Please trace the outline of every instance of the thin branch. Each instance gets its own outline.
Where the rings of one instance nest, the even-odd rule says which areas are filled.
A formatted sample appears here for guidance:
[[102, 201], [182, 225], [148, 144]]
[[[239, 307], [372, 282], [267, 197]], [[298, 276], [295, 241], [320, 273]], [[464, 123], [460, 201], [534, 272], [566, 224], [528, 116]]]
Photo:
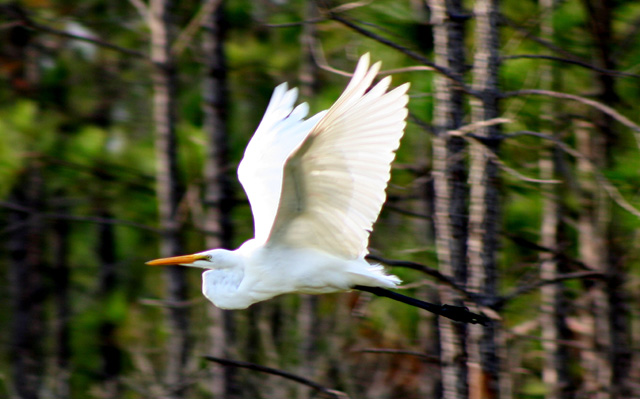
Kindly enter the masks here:
[[378, 296], [389, 298], [409, 305], [415, 307], [423, 309], [440, 316], [448, 318], [455, 321], [465, 323], [487, 325], [491, 319], [484, 314], [477, 314], [470, 311], [467, 307], [444, 304], [440, 305], [424, 301], [411, 297], [380, 287], [375, 287], [355, 285], [352, 289], [368, 292]]
[[520, 26], [514, 21], [502, 15], [501, 22], [511, 27], [521, 34], [526, 38], [528, 38], [541, 45], [572, 60], [575, 60], [583, 63], [588, 64], [587, 62], [582, 60], [577, 56], [562, 48], [547, 40], [535, 35], [530, 31], [525, 28]]
[[421, 219], [429, 220], [433, 219], [433, 217], [429, 215], [403, 209], [388, 203], [384, 205], [384, 209], [390, 211], [400, 214], [408, 216], [415, 217]]
[[209, 0], [204, 4], [203, 4], [196, 14], [187, 25], [180, 33], [178, 37], [175, 41], [172, 47], [172, 51], [175, 56], [179, 56], [201, 26], [205, 18], [206, 18], [216, 11], [223, 0]]
[[542, 179], [530, 177], [525, 175], [521, 173], [515, 169], [507, 165], [501, 160], [498, 158], [499, 157], [484, 146], [486, 153], [490, 155], [496, 163], [506, 172], [510, 174], [520, 180], [532, 183], [541, 184], [557, 184], [561, 183], [561, 180], [549, 179]]
[[546, 247], [522, 237], [506, 233], [504, 233], [504, 236], [509, 239], [516, 244], [530, 249], [536, 251], [548, 253], [553, 254], [555, 258], [577, 266], [581, 269], [588, 272], [596, 272], [595, 268], [579, 260], [566, 255], [564, 252], [552, 248]]
[[[523, 181], [539, 184], [557, 184], [561, 182], [560, 180], [541, 179], [529, 177], [525, 175], [513, 168], [505, 164], [493, 150], [487, 146], [487, 142], [493, 140], [499, 140], [501, 136], [493, 138], [488, 138], [467, 133], [461, 135], [466, 139], [473, 139], [479, 143], [484, 154], [491, 158], [494, 162], [506, 172]], [[500, 121], [501, 118], [496, 118], [492, 120]], [[481, 125], [481, 121], [476, 124]]]
[[30, 208], [17, 204], [6, 201], [0, 201], [0, 207], [24, 213], [31, 214], [37, 213], [42, 217], [49, 219], [67, 220], [92, 223], [103, 224], [121, 225], [124, 226], [137, 228], [157, 234], [162, 234], [159, 229], [146, 225], [130, 221], [108, 218], [89, 216], [79, 216], [60, 213], [39, 213]]
[[148, 21], [149, 15], [149, 11], [147, 5], [141, 0], [129, 0], [129, 1], [137, 11], [140, 16], [144, 21]]
[[500, 139], [500, 137], [494, 138], [489, 138], [470, 134], [474, 131], [481, 128], [498, 124], [510, 123], [511, 119], [499, 117], [469, 124], [455, 130], [451, 130], [447, 132], [449, 135], [454, 136], [468, 137], [474, 139], [482, 144], [483, 151], [497, 163], [503, 170], [521, 180], [534, 183], [543, 184], [556, 184], [561, 182], [558, 180], [553, 180], [533, 178], [526, 176], [505, 164], [491, 149], [486, 146], [486, 142], [492, 140]]
[[526, 95], [540, 95], [564, 99], [568, 99], [579, 102], [597, 109], [611, 117], [632, 130], [634, 134], [638, 146], [640, 149], [640, 126], [622, 114], [610, 107], [597, 101], [584, 97], [567, 93], [557, 92], [548, 90], [534, 89], [525, 89], [521, 90], [508, 92], [501, 94], [501, 98], [505, 98]]
[[363, 28], [360, 26], [345, 18], [330, 11], [327, 12], [330, 19], [334, 20], [359, 33], [378, 42], [395, 49], [401, 52], [407, 56], [416, 60], [438, 72], [455, 82], [459, 89], [474, 96], [478, 97], [478, 94], [466, 85], [463, 81], [447, 68], [437, 65], [424, 56], [415, 51], [403, 46]]
[[[316, 64], [319, 68], [338, 75], [348, 77], [352, 77], [353, 73], [337, 69], [329, 65], [319, 44], [316, 46], [310, 46], [311, 54]], [[434, 68], [429, 66], [423, 66], [419, 65], [415, 66], [378, 71], [377, 76], [384, 76], [401, 73], [411, 72], [434, 71]]]
[[500, 297], [492, 308], [499, 309], [505, 305], [508, 302], [515, 298], [544, 286], [558, 283], [564, 281], [576, 279], [602, 279], [606, 277], [604, 273], [593, 271], [588, 272], [579, 272], [563, 274], [551, 279], [544, 279], [536, 281], [530, 284], [524, 285], [517, 288], [510, 293]]
[[361, 349], [353, 349], [352, 352], [363, 353], [387, 354], [398, 355], [407, 355], [419, 357], [429, 362], [434, 363], [440, 363], [440, 359], [438, 357], [415, 351], [406, 350], [400, 349], [378, 348], [363, 348]]
[[451, 136], [463, 136], [481, 128], [482, 128], [499, 124], [511, 123], [512, 121], [511, 119], [502, 117], [497, 117], [499, 118], [488, 119], [465, 125], [455, 130], [450, 130], [446, 133]]
[[608, 194], [610, 198], [622, 208], [640, 219], [640, 211], [628, 202], [619, 191], [599, 170], [595, 169], [595, 165], [592, 165], [592, 170], [598, 182], [605, 190]]
[[145, 54], [141, 52], [116, 45], [105, 41], [101, 39], [77, 35], [63, 30], [59, 30], [48, 26], [37, 23], [24, 14], [21, 18], [22, 25], [26, 28], [36, 31], [39, 31], [59, 36], [90, 43], [100, 47], [116, 51], [148, 61], [150, 61], [149, 57]]
[[243, 368], [260, 372], [279, 376], [299, 383], [310, 387], [321, 393], [333, 398], [344, 399], [348, 399], [349, 397], [346, 393], [336, 390], [328, 388], [313, 381], [294, 374], [277, 369], [260, 365], [254, 363], [242, 361], [227, 359], [207, 355], [202, 357], [209, 361], [221, 364], [225, 366]]
[[560, 140], [552, 136], [538, 132], [528, 131], [520, 131], [501, 136], [502, 138], [515, 137], [523, 135], [538, 137], [551, 141], [559, 148], [568, 154], [585, 161], [595, 176], [597, 181], [605, 190], [611, 199], [619, 206], [640, 219], [640, 211], [627, 201], [615, 185], [610, 182], [598, 168], [596, 164], [585, 155], [569, 146]]
[[327, 20], [326, 18], [322, 17], [323, 18], [318, 18], [301, 21], [300, 21], [285, 23], [271, 24], [269, 23], [262, 25], [269, 28], [280, 28], [295, 27], [304, 25], [309, 24], [314, 24], [322, 22]]
[[193, 299], [180, 301], [162, 300], [146, 298], [140, 299], [138, 302], [143, 305], [158, 307], [166, 308], [181, 309], [189, 308], [207, 301], [204, 297], [198, 297]]
[[373, 0], [368, 0], [370, 1], [360, 2], [355, 2], [347, 3], [340, 5], [337, 6], [332, 9], [331, 8], [331, 12], [336, 13], [340, 13], [354, 9], [366, 6], [372, 3]]
[[437, 279], [438, 281], [447, 285], [462, 294], [467, 298], [475, 302], [477, 299], [477, 295], [467, 290], [456, 282], [451, 277], [447, 276], [435, 269], [419, 263], [410, 261], [386, 259], [377, 255], [369, 254], [365, 257], [372, 261], [379, 262], [388, 266], [397, 267], [401, 267], [419, 271]]
[[581, 60], [573, 58], [565, 58], [551, 55], [533, 54], [518, 54], [516, 55], [506, 56], [502, 57], [502, 60], [525, 59], [544, 59], [577, 65], [600, 73], [608, 75], [625, 77], [640, 78], [640, 75], [621, 71], [604, 69]]
[[516, 337], [531, 340], [540, 341], [542, 342], [547, 341], [556, 343], [556, 344], [573, 348], [583, 350], [593, 351], [594, 349], [587, 344], [583, 344], [578, 341], [571, 340], [555, 339], [546, 339], [539, 336], [526, 334], [522, 334], [516, 333], [512, 331], [507, 331], [507, 334]]

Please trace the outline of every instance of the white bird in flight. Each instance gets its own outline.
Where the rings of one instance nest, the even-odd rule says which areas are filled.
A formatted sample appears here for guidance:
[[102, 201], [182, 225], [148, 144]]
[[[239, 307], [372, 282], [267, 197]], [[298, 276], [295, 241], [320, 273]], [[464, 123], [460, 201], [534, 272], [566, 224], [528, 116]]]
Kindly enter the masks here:
[[[248, 196], [254, 219], [255, 238], [248, 240], [236, 250], [214, 249], [194, 254], [153, 260], [148, 265], [181, 265], [205, 269], [202, 288], [205, 297], [218, 307], [225, 309], [243, 309], [253, 304], [286, 293], [318, 294], [360, 289], [406, 302], [403, 298], [424, 304], [440, 307], [391, 292], [382, 288], [394, 288], [401, 282], [398, 277], [386, 273], [381, 265], [372, 265], [365, 260], [369, 235], [386, 198], [385, 190], [390, 177], [390, 169], [406, 125], [409, 83], [404, 84], [390, 91], [391, 78], [387, 76], [371, 87], [382, 63], [369, 66], [369, 53], [360, 58], [352, 78], [343, 93], [329, 109], [305, 120], [309, 110], [307, 102], [294, 107], [298, 92], [284, 83], [276, 87], [261, 122], [249, 143], [238, 169], [238, 176]], [[438, 309], [426, 309], [441, 314]]]

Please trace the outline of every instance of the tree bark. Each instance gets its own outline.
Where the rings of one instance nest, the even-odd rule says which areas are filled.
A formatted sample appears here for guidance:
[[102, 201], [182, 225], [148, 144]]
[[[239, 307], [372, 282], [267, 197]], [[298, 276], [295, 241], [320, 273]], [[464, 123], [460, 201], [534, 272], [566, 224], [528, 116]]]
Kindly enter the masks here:
[[[318, 358], [320, 341], [317, 330], [321, 322], [318, 310], [320, 299], [317, 295], [301, 295], [296, 320], [300, 338], [298, 348], [298, 374], [307, 376], [313, 380], [318, 377]], [[301, 60], [299, 72], [300, 92], [302, 98], [309, 99], [316, 94], [318, 86], [318, 75], [319, 69], [313, 57], [313, 47], [317, 39], [317, 31], [315, 23], [305, 23], [300, 37], [301, 49]], [[303, 20], [311, 21], [319, 18], [319, 12], [316, 2], [312, 0], [307, 0], [304, 9]], [[301, 385], [298, 389], [298, 398], [312, 398], [316, 393], [312, 390]]]
[[[305, 23], [302, 28], [302, 32], [300, 36], [301, 50], [301, 64], [299, 72], [300, 92], [302, 98], [310, 98], [316, 93], [318, 85], [318, 81], [317, 77], [319, 69], [313, 57], [313, 47], [316, 41], [317, 29], [315, 23]], [[318, 18], [320, 14], [315, 0], [306, 0], [303, 18], [304, 21], [312, 21]]]
[[[609, 304], [607, 300], [606, 285], [602, 280], [586, 284], [586, 293], [580, 307], [586, 310], [581, 313], [581, 321], [586, 327], [588, 348], [582, 352], [581, 360], [584, 373], [581, 396], [602, 399], [609, 398], [609, 392], [612, 376], [612, 367], [607, 353], [612, 344], [609, 320]], [[579, 159], [577, 163], [581, 210], [578, 221], [578, 248], [580, 260], [600, 271], [606, 272], [608, 247], [605, 239], [610, 217], [610, 205], [605, 193], [599, 189], [592, 174], [590, 161]], [[595, 136], [590, 125], [586, 122], [579, 122], [576, 131], [576, 140], [579, 151], [598, 165], [603, 165], [600, 150], [603, 146], [602, 137]]]
[[[204, 198], [206, 242], [206, 248], [222, 248], [231, 249], [233, 245], [233, 226], [231, 214], [234, 203], [234, 194], [229, 175], [227, 118], [228, 110], [227, 68], [224, 47], [226, 29], [224, 19], [224, 5], [223, 1], [204, 23], [203, 48], [205, 56], [204, 61], [203, 101], [202, 106], [204, 117], [203, 129], [206, 136], [206, 155], [204, 165]], [[211, 352], [214, 357], [231, 358], [235, 352], [235, 323], [233, 312], [220, 309], [207, 302], [207, 312], [210, 320], [209, 337], [211, 341]], [[214, 366], [214, 373], [210, 386], [215, 397], [236, 398], [239, 394], [239, 388], [236, 376], [237, 370], [231, 367]]]
[[70, 280], [70, 272], [68, 263], [69, 241], [69, 222], [61, 219], [55, 221], [52, 225], [52, 247], [53, 263], [52, 281], [55, 288], [53, 292], [55, 307], [54, 332], [55, 338], [55, 369], [54, 374], [55, 384], [54, 389], [58, 398], [66, 398], [70, 396], [70, 389], [69, 380], [71, 375], [70, 362], [71, 353], [70, 340], [70, 319], [71, 315], [69, 298]]
[[[540, 321], [542, 342], [545, 358], [541, 379], [548, 388], [546, 399], [569, 399], [575, 395], [575, 387], [572, 381], [569, 368], [569, 354], [566, 346], [559, 343], [569, 339], [566, 320], [567, 312], [565, 286], [561, 283], [541, 286], [541, 310]], [[542, 188], [543, 192], [543, 207], [540, 234], [540, 242], [543, 247], [552, 249], [555, 253], [561, 251], [561, 220], [564, 212], [561, 199], [562, 187], [558, 184], [543, 184]], [[553, 180], [561, 177], [561, 169], [562, 155], [555, 145], [551, 149], [543, 150], [539, 163], [541, 180]], [[555, 33], [552, 21], [553, 13], [556, 4], [556, 0], [540, 0], [540, 11], [543, 16], [540, 27], [542, 38], [550, 42], [554, 42]], [[553, 253], [543, 251], [540, 255], [540, 279], [556, 279], [562, 268], [560, 261]], [[557, 119], [560, 103], [550, 99], [543, 105], [542, 114], [548, 116], [540, 122], [543, 124], [542, 132], [553, 137], [558, 126]], [[541, 85], [544, 90], [561, 91], [555, 65], [541, 65]]]
[[[596, 254], [581, 245], [581, 253], [585, 256], [593, 258], [598, 268], [608, 276], [605, 282], [595, 284], [589, 289], [593, 308], [593, 346], [596, 352], [594, 395], [597, 399], [625, 398], [631, 396], [629, 375], [632, 355], [630, 331], [630, 311], [626, 302], [628, 295], [624, 289], [624, 283], [627, 279], [627, 273], [621, 260], [623, 250], [620, 243], [626, 241], [619, 236], [624, 234], [616, 224], [616, 209], [612, 207], [611, 201], [601, 188], [593, 186], [587, 196], [592, 202], [584, 204], [592, 211], [590, 215], [585, 215], [581, 225], [590, 225], [586, 230], [597, 243], [596, 248], [600, 252]], [[613, 55], [616, 45], [613, 32], [613, 23], [616, 3], [610, 0], [583, 0], [589, 16], [588, 22], [595, 47], [595, 58], [599, 67], [610, 70], [615, 70], [617, 66]], [[611, 166], [613, 154], [618, 144], [618, 134], [613, 118], [603, 113], [596, 113], [594, 118], [595, 128], [582, 130], [584, 145], [590, 145], [591, 158], [599, 168], [605, 169]], [[596, 77], [598, 89], [597, 100], [609, 106], [615, 106], [619, 101], [613, 75], [600, 73]], [[590, 139], [584, 135], [590, 133], [599, 135]], [[583, 245], [590, 245], [586, 236]]]
[[[474, 134], [491, 140], [482, 143], [474, 142], [471, 146], [469, 236], [468, 250], [469, 258], [469, 275], [468, 286], [471, 291], [479, 293], [483, 299], [492, 303], [498, 296], [497, 288], [498, 267], [497, 263], [498, 231], [500, 226], [498, 166], [493, 156], [498, 153], [498, 138], [501, 129], [498, 124], [479, 128]], [[473, 88], [481, 97], [472, 99], [472, 122], [475, 123], [499, 117], [498, 101], [499, 95], [498, 79], [499, 61], [499, 0], [476, 0], [474, 11], [476, 22], [475, 28], [476, 52], [473, 68]], [[469, 356], [469, 386], [471, 398], [499, 398], [500, 376], [498, 349], [498, 334], [497, 323], [490, 323], [485, 326], [470, 326], [467, 343]]]
[[9, 215], [9, 225], [24, 224], [24, 228], [16, 229], [7, 241], [9, 260], [9, 275], [12, 301], [11, 352], [12, 376], [13, 388], [20, 399], [36, 399], [40, 397], [40, 389], [45, 372], [45, 358], [43, 345], [45, 329], [44, 304], [46, 293], [43, 277], [45, 273], [42, 253], [44, 244], [43, 229], [44, 223], [40, 213], [42, 211], [43, 183], [40, 166], [32, 164], [28, 167], [13, 194], [12, 202], [26, 206], [32, 212], [12, 211]]
[[[98, 330], [101, 360], [101, 380], [103, 384], [103, 390], [106, 398], [119, 398], [121, 391], [118, 379], [122, 370], [122, 351], [118, 345], [116, 333], [117, 327], [116, 321], [108, 319], [108, 315], [101, 322]], [[109, 307], [117, 288], [117, 265], [114, 227], [110, 224], [100, 224], [98, 235], [99, 239], [97, 251], [101, 266], [99, 280], [98, 295], [103, 305]], [[112, 217], [110, 212], [104, 210], [100, 213], [100, 217], [108, 219]]]
[[[467, 236], [467, 217], [466, 202], [467, 198], [465, 156], [465, 146], [463, 138], [446, 136], [448, 131], [462, 126], [464, 113], [463, 100], [464, 95], [456, 83], [442, 76], [435, 76], [435, 91], [433, 157], [433, 173], [434, 177], [436, 246], [440, 270], [445, 274], [453, 277], [459, 285], [465, 285], [467, 277], [466, 246]], [[464, 35], [464, 23], [462, 2], [458, 0], [430, 0], [428, 3], [431, 11], [435, 45], [435, 63], [448, 68], [461, 80], [465, 70]], [[467, 326], [461, 323], [456, 324], [441, 317], [439, 321], [442, 370], [442, 396], [447, 399], [467, 398], [467, 378], [465, 338]], [[461, 298], [448, 287], [440, 286], [441, 302], [457, 305], [461, 304]]]
[[[152, 0], [149, 5], [149, 19], [151, 34], [151, 57], [154, 65], [153, 74], [153, 107], [155, 131], [157, 195], [159, 203], [159, 222], [163, 232], [160, 242], [160, 252], [162, 257], [175, 256], [182, 252], [180, 240], [180, 225], [177, 219], [177, 211], [179, 200], [179, 179], [177, 162], [176, 117], [176, 87], [177, 79], [174, 61], [170, 49], [171, 43], [170, 0]], [[186, 309], [181, 307], [171, 307], [167, 309], [170, 334], [168, 342], [168, 357], [166, 365], [166, 380], [170, 396], [176, 398], [184, 397], [186, 390], [186, 364], [190, 347], [188, 315]], [[166, 267], [165, 276], [167, 295], [169, 302], [181, 302], [185, 300], [187, 287], [185, 270], [177, 266]]]

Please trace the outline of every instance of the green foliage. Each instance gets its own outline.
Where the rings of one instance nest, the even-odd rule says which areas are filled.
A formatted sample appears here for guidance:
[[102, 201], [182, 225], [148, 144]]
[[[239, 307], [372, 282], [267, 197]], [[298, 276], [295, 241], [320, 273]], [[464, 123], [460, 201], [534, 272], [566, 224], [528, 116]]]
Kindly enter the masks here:
[[[143, 262], [158, 256], [157, 205], [155, 193], [156, 159], [151, 108], [153, 64], [118, 51], [34, 29], [25, 48], [19, 48], [2, 33], [8, 49], [0, 54], [0, 136], [0, 201], [13, 202], [12, 192], [23, 185], [24, 171], [32, 166], [41, 169], [44, 183], [45, 244], [46, 270], [54, 263], [50, 239], [53, 220], [69, 220], [67, 265], [70, 272], [71, 388], [76, 397], [102, 397], [100, 328], [107, 322], [115, 326], [115, 344], [123, 350], [122, 381], [141, 380], [123, 388], [123, 397], [137, 397], [132, 387], [144, 391], [157, 376], [140, 377], [140, 359], [147, 360], [159, 375], [166, 360], [165, 345], [171, 334], [165, 320], [166, 310], [155, 302], [165, 297], [164, 271], [145, 266]], [[236, 245], [253, 236], [252, 216], [244, 193], [235, 178], [235, 169], [277, 83], [298, 86], [302, 51], [300, 39], [306, 1], [266, 2], [235, 0], [224, 3], [228, 33], [224, 44], [227, 65], [229, 172], [238, 202], [232, 212]], [[411, 81], [410, 120], [393, 169], [388, 201], [371, 237], [372, 252], [438, 267], [429, 205], [432, 161], [431, 134], [426, 130], [433, 113], [433, 70], [394, 73], [393, 85]], [[358, 383], [344, 380], [344, 370], [370, 370], [355, 360], [350, 351], [367, 345], [425, 351], [424, 330], [431, 330], [432, 319], [414, 308], [379, 298], [358, 308], [369, 297], [349, 294], [323, 296], [317, 302], [317, 351], [328, 371], [320, 377], [330, 385], [351, 387]], [[539, 251], [521, 246], [511, 235], [539, 243], [544, 194], [539, 182], [541, 153], [552, 146], [547, 139], [520, 136], [502, 141], [499, 158], [513, 173], [501, 169], [501, 218], [500, 283], [502, 292], [509, 292], [538, 274]], [[175, 64], [179, 75], [177, 145], [181, 185], [181, 214], [185, 251], [194, 252], [204, 249], [198, 210], [186, 195], [202, 189], [205, 157], [202, 102], [203, 51], [201, 30], [193, 36]], [[543, 69], [551, 65], [557, 75], [557, 90], [596, 99], [600, 76], [576, 64], [540, 59], [507, 59], [512, 54], [550, 54], [570, 58], [548, 49], [529, 37], [540, 35], [538, 2], [504, 0], [502, 13], [530, 36], [508, 24], [502, 28], [501, 51], [505, 57], [498, 73], [503, 92], [540, 87]], [[150, 29], [130, 2], [86, 1], [19, 1], [34, 21], [58, 30], [69, 30], [148, 55]], [[300, 296], [288, 295], [235, 316], [237, 352], [287, 370], [305, 364], [299, 350], [305, 338], [297, 328], [302, 305]], [[359, 3], [341, 14], [374, 33], [432, 58], [433, 42], [428, 10], [419, 2], [380, 1]], [[543, 96], [518, 96], [501, 101], [504, 116], [513, 121], [503, 127], [505, 133], [527, 130], [545, 131], [576, 149], [575, 123], [587, 121], [595, 133], [595, 110], [577, 102], [556, 101]], [[331, 67], [349, 72], [364, 51], [383, 61], [383, 70], [417, 66], [416, 60], [333, 21], [318, 21], [315, 48]], [[601, 173], [631, 206], [640, 209], [640, 159], [637, 139], [628, 128], [615, 123], [615, 138]], [[550, 17], [555, 30], [553, 44], [594, 65], [598, 57], [589, 33], [589, 16], [580, 0], [560, 1]], [[638, 1], [615, 1], [613, 30], [616, 68], [638, 74], [640, 42], [633, 34], [640, 12]], [[627, 273], [636, 279], [640, 273], [639, 219], [611, 202], [613, 225], [618, 235], [612, 239]], [[577, 257], [577, 218], [586, 211], [577, 182], [577, 159], [563, 153], [566, 166], [562, 197], [567, 256]], [[210, 350], [209, 304], [200, 295], [200, 272], [191, 271], [188, 292], [195, 346], [202, 354]], [[520, 398], [542, 398], [547, 390], [539, 375], [542, 365], [540, 343], [523, 344], [524, 367], [532, 371], [516, 389]], [[314, 97], [298, 99], [309, 102], [312, 114], [329, 107], [341, 93], [348, 79], [319, 69]], [[103, 265], [99, 217], [114, 225], [115, 243], [109, 251], [116, 265], [115, 290], [106, 296], [98, 294]], [[538, 317], [539, 293], [535, 291], [510, 301], [502, 314], [507, 329]], [[640, 89], [637, 77], [616, 77], [617, 111], [638, 123]], [[11, 322], [9, 261], [0, 265], [0, 325]], [[198, 10], [201, 2], [187, 1], [175, 5], [175, 22], [184, 28]], [[413, 270], [393, 269], [408, 284], [429, 278]], [[584, 293], [583, 281], [565, 281], [570, 300]], [[437, 289], [429, 284], [407, 291], [416, 296], [435, 297]], [[48, 307], [47, 328], [52, 328], [55, 286], [46, 294]], [[0, 376], [10, 376], [11, 358], [0, 355]], [[468, 63], [473, 59], [473, 21], [467, 29]], [[47, 337], [47, 360], [55, 350], [54, 337]], [[3, 242], [15, 226], [0, 226]], [[0, 337], [6, 348], [11, 332], [5, 328]], [[400, 213], [398, 209], [425, 216], [413, 217]], [[7, 248], [1, 248], [0, 257], [8, 259]], [[2, 16], [7, 31], [14, 26]], [[547, 116], [550, 101], [556, 114]], [[266, 319], [279, 321], [265, 328]], [[267, 343], [267, 331], [275, 338]]]

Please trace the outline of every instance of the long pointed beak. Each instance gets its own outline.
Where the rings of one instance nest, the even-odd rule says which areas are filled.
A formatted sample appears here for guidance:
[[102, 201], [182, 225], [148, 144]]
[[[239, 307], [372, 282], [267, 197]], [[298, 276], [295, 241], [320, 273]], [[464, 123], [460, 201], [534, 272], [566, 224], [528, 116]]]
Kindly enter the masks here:
[[164, 258], [157, 259], [146, 262], [147, 265], [157, 266], [170, 265], [188, 265], [193, 263], [199, 260], [208, 260], [207, 256], [205, 255], [191, 254], [193, 255], [187, 255]]

